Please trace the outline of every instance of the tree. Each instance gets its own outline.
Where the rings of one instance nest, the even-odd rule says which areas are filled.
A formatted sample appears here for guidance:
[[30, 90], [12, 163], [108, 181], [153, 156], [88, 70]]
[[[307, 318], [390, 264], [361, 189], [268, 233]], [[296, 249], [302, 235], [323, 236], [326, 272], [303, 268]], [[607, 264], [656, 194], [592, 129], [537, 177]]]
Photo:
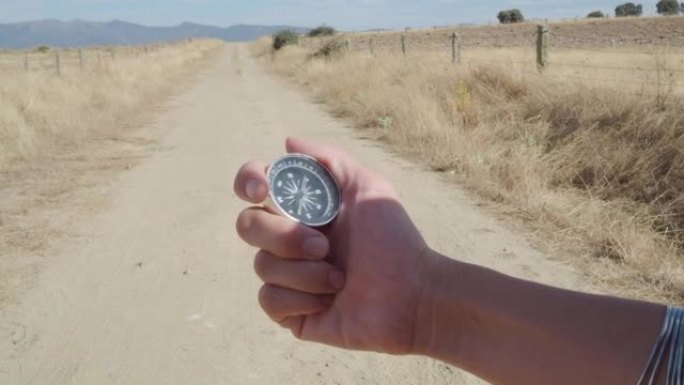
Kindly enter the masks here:
[[309, 31], [308, 35], [309, 37], [328, 36], [334, 35], [337, 31], [333, 28], [328, 26], [322, 25]]
[[284, 30], [277, 33], [273, 36], [273, 47], [276, 51], [288, 45], [294, 45], [298, 44], [299, 36], [295, 33], [289, 30]]
[[675, 15], [679, 14], [680, 10], [680, 4], [675, 0], [661, 0], [656, 4], [657, 12], [662, 15]]
[[630, 3], [625, 3], [616, 7], [615, 12], [616, 17], [622, 17], [633, 16], [637, 17], [642, 15], [643, 11], [643, 6], [640, 4], [636, 4], [629, 2]]
[[500, 11], [497, 17], [501, 24], [516, 23], [523, 22], [524, 18], [521, 11], [517, 9], [508, 10]]
[[593, 11], [587, 15], [587, 18], [603, 18], [605, 17], [603, 13], [600, 11]]

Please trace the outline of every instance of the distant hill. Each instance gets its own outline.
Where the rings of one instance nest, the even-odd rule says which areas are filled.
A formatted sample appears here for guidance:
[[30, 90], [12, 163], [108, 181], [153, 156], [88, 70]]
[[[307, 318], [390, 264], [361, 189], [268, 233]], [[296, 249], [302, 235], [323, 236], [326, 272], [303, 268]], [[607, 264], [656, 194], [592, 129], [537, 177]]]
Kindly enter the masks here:
[[8, 24], [0, 24], [0, 48], [11, 49], [23, 49], [43, 45], [57, 47], [90, 46], [95, 45], [135, 45], [178, 40], [190, 38], [214, 38], [228, 41], [241, 42], [254, 40], [261, 36], [270, 35], [280, 30], [289, 29], [299, 33], [305, 33], [310, 29], [299, 27], [277, 26], [237, 25], [224, 28], [185, 22], [177, 26], [167, 27], [150, 27], [116, 20], [109, 22], [90, 22], [78, 20], [66, 22], [55, 20], [38, 21]]

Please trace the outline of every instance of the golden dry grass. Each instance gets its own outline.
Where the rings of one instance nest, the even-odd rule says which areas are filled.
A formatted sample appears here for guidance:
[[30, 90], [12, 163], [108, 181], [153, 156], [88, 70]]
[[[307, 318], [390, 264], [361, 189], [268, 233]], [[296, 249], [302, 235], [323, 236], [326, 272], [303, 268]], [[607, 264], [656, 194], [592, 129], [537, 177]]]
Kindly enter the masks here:
[[[29, 288], [44, 264], [49, 263], [60, 240], [65, 239], [75, 240], [74, 229], [80, 228], [93, 212], [97, 212], [107, 201], [108, 186], [119, 174], [144, 158], [155, 146], [159, 133], [136, 130], [143, 120], [153, 115], [169, 96], [178, 91], [179, 85], [187, 84], [223, 43], [216, 41], [196, 41], [156, 47], [145, 55], [124, 54], [134, 48], [118, 47], [116, 58], [113, 62], [107, 50], [101, 61], [91, 60], [103, 51], [91, 48], [85, 55], [90, 59], [82, 72], [78, 63], [65, 64], [61, 76], [57, 76], [53, 68], [33, 66], [30, 71], [24, 71], [20, 61], [14, 60], [14, 69], [0, 72], [0, 307]], [[21, 59], [23, 55], [14, 53], [2, 53], [0, 59], [13, 55]]]
[[[385, 54], [372, 57], [366, 53], [352, 52], [332, 60], [309, 59], [310, 49], [290, 46], [270, 57], [267, 40], [255, 44], [254, 51], [275, 72], [304, 85], [338, 114], [399, 150], [429, 164], [434, 170], [447, 173], [523, 222], [538, 240], [582, 266], [587, 274], [611, 290], [633, 297], [681, 302], [684, 297], [684, 264], [682, 258], [684, 212], [684, 100], [647, 79], [607, 85], [601, 82], [601, 73], [588, 71], [582, 75], [595, 82], [532, 74], [518, 70], [496, 55], [526, 55], [512, 51], [481, 53], [482, 57], [502, 61], [498, 64], [472, 64], [455, 69], [441, 53], [417, 55], [406, 59], [399, 55]], [[623, 63], [635, 57], [630, 53], [620, 57]]]
[[[56, 75], [54, 69], [22, 70], [5, 71], [0, 74], [0, 155], [0, 172], [14, 163], [28, 161], [53, 151], [55, 147], [76, 146], [84, 139], [94, 134], [114, 133], [121, 128], [118, 123], [144, 105], [146, 100], [170, 85], [183, 71], [203, 57], [220, 43], [213, 41], [196, 41], [157, 47], [145, 55], [120, 55], [114, 61], [108, 60], [89, 63], [82, 72], [77, 65], [64, 65], [61, 76]], [[17, 54], [6, 53], [7, 58]], [[87, 51], [86, 58], [91, 57]]]

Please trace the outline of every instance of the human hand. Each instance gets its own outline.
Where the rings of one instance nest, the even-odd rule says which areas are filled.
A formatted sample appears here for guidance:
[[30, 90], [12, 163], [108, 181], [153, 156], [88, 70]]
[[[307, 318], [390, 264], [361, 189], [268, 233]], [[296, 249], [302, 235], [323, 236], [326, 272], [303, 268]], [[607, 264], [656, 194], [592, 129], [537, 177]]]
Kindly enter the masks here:
[[[286, 144], [288, 152], [305, 154], [316, 158], [330, 170], [340, 187], [342, 198], [340, 213], [333, 223], [321, 229], [311, 229], [261, 207], [250, 207], [239, 215], [236, 226], [241, 239], [260, 249], [255, 258], [255, 271], [265, 283], [259, 294], [259, 302], [270, 318], [290, 330], [298, 338], [350, 349], [375, 351], [396, 354], [407, 354], [415, 352], [416, 325], [421, 299], [431, 265], [432, 253], [399, 202], [393, 187], [384, 177], [365, 168], [337, 149], [302, 140], [289, 139]], [[240, 198], [258, 205], [267, 199], [268, 191], [265, 163], [251, 162], [242, 167], [235, 180], [235, 192]]]

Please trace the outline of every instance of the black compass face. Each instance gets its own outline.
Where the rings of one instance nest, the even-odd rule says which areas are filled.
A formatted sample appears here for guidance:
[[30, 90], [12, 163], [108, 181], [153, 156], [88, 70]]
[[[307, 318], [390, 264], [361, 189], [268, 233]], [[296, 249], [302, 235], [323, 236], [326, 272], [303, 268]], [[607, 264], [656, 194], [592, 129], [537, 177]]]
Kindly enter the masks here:
[[285, 216], [310, 227], [318, 227], [326, 225], [333, 221], [339, 212], [340, 204], [340, 189], [328, 170], [313, 158], [305, 155], [295, 154], [290, 154], [274, 162], [268, 173], [270, 196], [273, 203]]

